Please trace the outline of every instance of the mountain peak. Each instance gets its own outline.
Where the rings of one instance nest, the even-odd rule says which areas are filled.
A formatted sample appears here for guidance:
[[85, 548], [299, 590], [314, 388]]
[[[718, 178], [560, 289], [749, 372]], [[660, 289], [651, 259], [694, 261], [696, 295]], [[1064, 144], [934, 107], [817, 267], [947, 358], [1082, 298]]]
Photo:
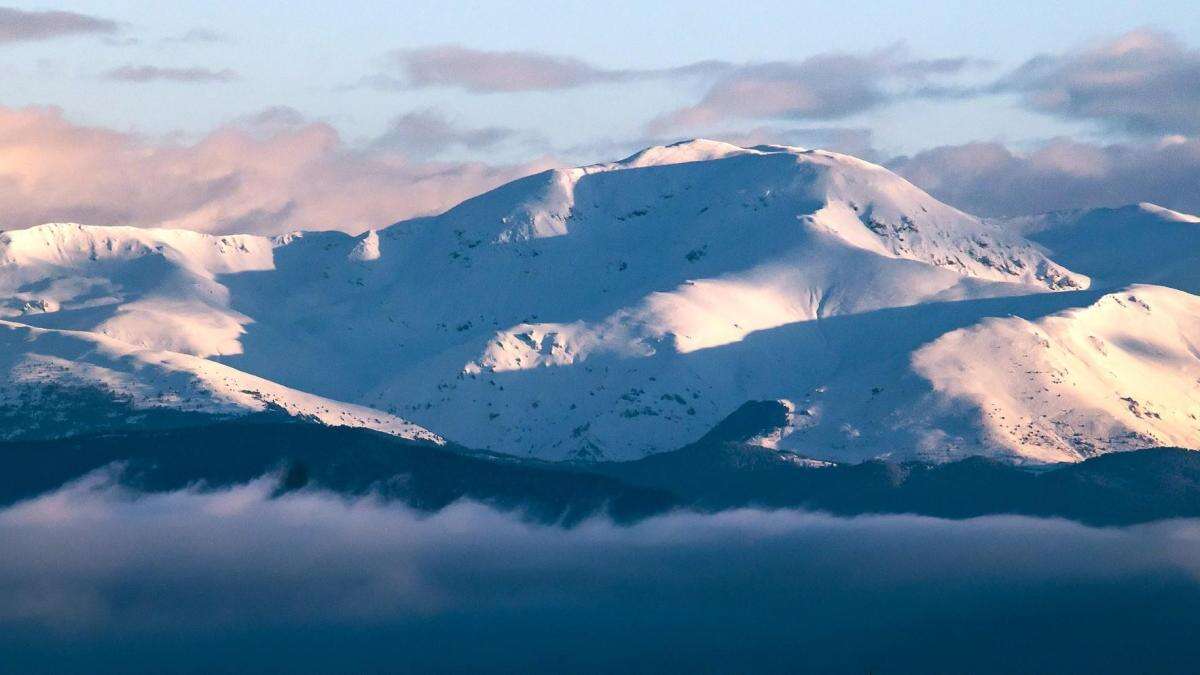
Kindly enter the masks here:
[[718, 141], [698, 139], [648, 148], [621, 161], [545, 172], [501, 187], [462, 204], [434, 220], [443, 239], [447, 233], [482, 244], [508, 245], [553, 237], [601, 238], [608, 248], [628, 239], [616, 233], [636, 224], [643, 226], [661, 222], [659, 237], [697, 238], [701, 231], [742, 223], [737, 231], [715, 232], [718, 237], [792, 239], [799, 230], [879, 255], [925, 263], [969, 277], [1063, 290], [1085, 288], [1089, 280], [1055, 265], [1014, 233], [944, 204], [886, 168], [847, 155], [783, 146], [742, 147]]
[[626, 158], [613, 163], [593, 165], [595, 167], [618, 168], [638, 168], [719, 159], [735, 155], [756, 153], [755, 150], [720, 141], [696, 138], [665, 145], [661, 145], [645, 148]]
[[0, 261], [9, 264], [34, 265], [71, 265], [102, 260], [129, 259], [152, 255], [168, 256], [193, 268], [211, 268], [215, 270], [258, 268], [270, 264], [271, 240], [255, 235], [213, 235], [190, 230], [123, 226], [103, 226], [72, 223], [48, 223], [27, 228], [0, 232]]

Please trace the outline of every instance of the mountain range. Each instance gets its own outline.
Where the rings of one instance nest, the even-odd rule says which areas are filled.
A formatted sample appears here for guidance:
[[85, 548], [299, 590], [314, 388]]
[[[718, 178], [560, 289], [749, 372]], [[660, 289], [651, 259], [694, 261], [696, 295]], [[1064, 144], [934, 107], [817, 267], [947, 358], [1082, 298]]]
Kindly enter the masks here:
[[1018, 465], [1073, 463], [1111, 452], [1166, 446], [1200, 448], [1200, 219], [1148, 204], [1002, 220], [982, 219], [945, 205], [885, 168], [842, 154], [780, 146], [743, 147], [696, 139], [647, 149], [621, 161], [539, 173], [482, 194], [445, 212], [353, 236], [336, 232], [301, 232], [275, 237], [54, 223], [0, 234], [0, 439], [23, 442], [188, 428], [271, 413], [329, 426], [361, 427], [423, 444], [594, 467], [665, 458], [710, 433], [749, 401], [774, 402], [777, 420], [737, 443], [795, 463], [917, 462], [929, 466], [979, 456]]

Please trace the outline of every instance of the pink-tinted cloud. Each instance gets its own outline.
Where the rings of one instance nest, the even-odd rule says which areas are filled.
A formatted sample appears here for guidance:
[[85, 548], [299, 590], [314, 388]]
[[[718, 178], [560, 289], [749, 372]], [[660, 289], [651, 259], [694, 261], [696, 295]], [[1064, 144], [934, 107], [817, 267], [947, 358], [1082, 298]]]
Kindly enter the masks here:
[[44, 40], [73, 35], [86, 34], [111, 34], [117, 32], [119, 26], [113, 21], [93, 16], [67, 11], [28, 11], [0, 6], [0, 43]]
[[1066, 209], [1116, 206], [1146, 201], [1189, 213], [1200, 213], [1200, 140], [1174, 136], [1157, 142], [1129, 144], [1099, 145], [1057, 138], [1023, 154], [996, 143], [977, 143], [940, 147], [889, 162], [892, 168], [937, 197], [966, 210], [983, 215], [1019, 215]]
[[1200, 50], [1189, 49], [1171, 34], [1142, 29], [1130, 32], [1086, 49], [1057, 55], [1043, 55], [1030, 60], [996, 85], [996, 90], [1020, 92], [1029, 107], [1066, 118], [1095, 120], [1131, 131], [1151, 134], [1200, 132]]
[[455, 147], [470, 149], [486, 149], [513, 138], [517, 131], [508, 127], [492, 126], [477, 128], [467, 128], [454, 123], [436, 110], [424, 109], [398, 115], [391, 122], [386, 132], [376, 140], [376, 147], [389, 148], [421, 156], [430, 156]]
[[192, 143], [155, 142], [135, 135], [73, 124], [54, 108], [0, 108], [0, 228], [11, 229], [52, 221], [182, 227], [204, 231], [275, 233], [298, 229], [338, 229], [354, 233], [409, 217], [441, 211], [472, 195], [549, 165], [545, 159], [517, 166], [493, 166], [480, 163], [415, 162], [390, 149], [350, 147], [330, 125], [304, 121], [297, 113], [282, 108], [225, 126]]
[[395, 51], [390, 55], [400, 74], [387, 73], [370, 79], [371, 84], [383, 89], [399, 89], [437, 87], [454, 87], [477, 93], [559, 90], [606, 82], [621, 82], [718, 72], [730, 66], [714, 61], [704, 61], [673, 68], [655, 69], [611, 69], [599, 67], [577, 58], [546, 54], [533, 51], [489, 51], [472, 49], [456, 45], [442, 45], [425, 48]]
[[964, 58], [909, 60], [901, 58], [903, 46], [890, 50], [862, 56], [850, 54], [820, 54], [801, 61], [752, 64], [726, 69], [697, 104], [667, 113], [651, 121], [647, 129], [652, 133], [703, 128], [737, 119], [784, 119], [825, 120], [843, 118], [887, 103], [902, 95], [935, 98], [959, 94], [955, 89], [927, 85], [929, 77], [953, 74], [982, 63]]

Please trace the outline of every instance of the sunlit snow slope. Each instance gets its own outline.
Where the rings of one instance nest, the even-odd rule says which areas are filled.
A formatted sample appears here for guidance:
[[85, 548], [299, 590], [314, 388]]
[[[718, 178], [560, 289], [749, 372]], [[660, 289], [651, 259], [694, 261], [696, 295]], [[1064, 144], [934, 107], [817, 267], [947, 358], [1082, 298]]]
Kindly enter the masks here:
[[1017, 318], [990, 318], [970, 328], [950, 332], [913, 354], [916, 371], [933, 383], [935, 389], [981, 418], [985, 444], [1036, 460], [1070, 461], [1107, 451], [1159, 446], [1195, 447], [1200, 434], [1200, 297], [1158, 286], [1134, 286], [1103, 297], [1087, 307], [1064, 311], [1033, 322]]

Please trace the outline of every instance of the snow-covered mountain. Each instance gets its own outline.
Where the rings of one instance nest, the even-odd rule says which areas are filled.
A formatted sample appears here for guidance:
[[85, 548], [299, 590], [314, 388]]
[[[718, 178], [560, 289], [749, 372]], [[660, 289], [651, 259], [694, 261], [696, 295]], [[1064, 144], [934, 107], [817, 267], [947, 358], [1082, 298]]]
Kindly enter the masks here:
[[[941, 398], [953, 401], [956, 415], [965, 407], [971, 420], [979, 419], [985, 445], [1006, 448], [1014, 455], [1045, 461], [1070, 461], [1108, 451], [1160, 446], [1196, 447], [1200, 431], [1200, 297], [1160, 286], [1133, 286], [1105, 296], [1085, 307], [1067, 310], [1033, 321], [1015, 317], [987, 319], [971, 327], [950, 332], [914, 353], [913, 364], [917, 373], [930, 381]], [[939, 429], [953, 428], [944, 422]]]
[[[255, 391], [277, 382], [277, 405], [310, 414], [314, 405], [340, 411], [321, 418], [421, 434], [415, 424], [470, 447], [549, 458], [635, 458], [693, 441], [747, 400], [785, 399], [792, 410], [790, 425], [760, 442], [822, 458], [850, 459], [883, 455], [945, 457], [982, 453], [1035, 460], [1070, 459], [1140, 443], [1113, 440], [1127, 422], [1141, 437], [1200, 447], [1200, 431], [1183, 423], [1131, 422], [1106, 402], [1053, 428], [1069, 435], [1091, 423], [1087, 443], [1028, 441], [997, 427], [981, 392], [954, 384], [954, 353], [996, 369], [1025, 352], [979, 333], [1012, 315], [1046, 333], [1075, 307], [1106, 306], [1088, 276], [1119, 284], [1156, 280], [1112, 274], [1101, 247], [1074, 267], [1051, 233], [1068, 231], [1064, 219], [993, 224], [951, 208], [881, 167], [835, 153], [774, 146], [743, 148], [709, 140], [647, 149], [623, 161], [534, 174], [472, 199], [439, 216], [408, 221], [355, 237], [333, 232], [299, 233], [274, 239], [126, 228], [49, 225], [0, 234], [0, 316], [16, 329], [46, 328], [31, 345], [60, 339], [93, 340], [119, 355], [126, 389], [140, 388], [161, 400], [154, 369], [140, 364], [170, 362], [173, 373], [194, 373], [202, 381], [256, 377]], [[1136, 289], [1166, 321], [1175, 321], [1179, 340], [1189, 339], [1191, 303], [1158, 298], [1154, 289]], [[1128, 348], [1127, 336], [1102, 332], [1128, 356], [1119, 380], [1160, 368], [1166, 355]], [[1159, 384], [1174, 389], [1162, 402], [1183, 415], [1187, 384], [1182, 375]], [[1010, 393], [1028, 385], [987, 374]], [[75, 363], [87, 360], [47, 350], [33, 353]], [[0, 376], [17, 383], [23, 371], [14, 362]], [[1100, 367], [1100, 356], [1086, 355], [1088, 367]], [[222, 376], [201, 374], [220, 363]], [[1169, 354], [1185, 359], [1177, 340]], [[309, 393], [323, 402], [300, 405]], [[229, 387], [211, 396], [227, 400]]]
[[63, 437], [95, 430], [131, 429], [149, 424], [197, 422], [239, 417], [268, 410], [328, 425], [364, 427], [411, 439], [445, 443], [439, 436], [393, 415], [300, 392], [213, 361], [175, 352], [139, 349], [117, 340], [92, 333], [42, 329], [0, 320], [0, 371], [7, 375], [0, 383], [0, 440]]
[[1200, 217], [1176, 212], [1147, 202], [1114, 209], [1105, 208], [1077, 211], [1058, 212], [1029, 218], [1014, 219], [1005, 225], [1025, 233], [1027, 237], [1044, 246], [1055, 259], [1074, 269], [1087, 270], [1099, 285], [1118, 286], [1133, 283], [1150, 283], [1166, 285], [1200, 294]]

